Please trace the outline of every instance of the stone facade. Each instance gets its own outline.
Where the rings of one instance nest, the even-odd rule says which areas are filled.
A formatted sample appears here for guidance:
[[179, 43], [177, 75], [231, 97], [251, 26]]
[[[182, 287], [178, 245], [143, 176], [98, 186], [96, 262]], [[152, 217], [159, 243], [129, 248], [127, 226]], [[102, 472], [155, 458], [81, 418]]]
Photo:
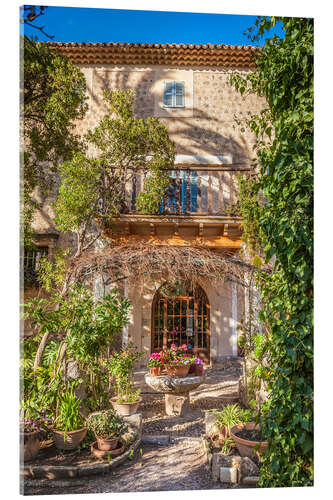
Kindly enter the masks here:
[[[142, 118], [153, 116], [157, 117], [167, 126], [171, 139], [175, 142], [177, 155], [187, 155], [193, 158], [221, 156], [227, 158], [231, 167], [249, 167], [254, 143], [254, 135], [245, 127], [236, 124], [235, 118], [244, 119], [249, 112], [259, 112], [265, 102], [258, 97], [249, 95], [241, 96], [229, 83], [230, 73], [235, 72], [246, 74], [250, 69], [242, 69], [222, 67], [186, 67], [148, 66], [97, 64], [79, 66], [86, 77], [89, 109], [84, 119], [77, 124], [78, 133], [83, 134], [95, 126], [104, 115], [104, 107], [102, 97], [103, 89], [135, 89], [135, 116]], [[230, 281], [213, 281], [202, 283], [198, 282], [207, 294], [210, 306], [210, 330], [211, 340], [210, 357], [213, 361], [228, 356], [237, 356], [237, 328], [244, 316], [245, 307], [244, 288], [238, 284]], [[147, 361], [151, 348], [152, 303], [157, 289], [163, 284], [148, 280], [144, 283], [130, 283], [124, 288], [133, 307], [129, 326], [124, 333], [125, 338], [134, 342], [139, 349], [146, 351], [142, 364]], [[52, 233], [52, 253], [56, 242], [59, 247], [72, 246], [71, 238], [58, 233], [54, 227], [51, 205], [52, 196], [44, 200], [43, 210], [35, 216], [34, 227], [37, 235]], [[185, 83], [185, 109], [167, 109], [163, 107], [164, 80], [181, 81]], [[218, 222], [204, 227], [203, 234], [208, 234], [210, 230], [219, 233]], [[229, 186], [230, 172], [226, 171], [222, 173], [224, 185]], [[156, 232], [167, 230], [156, 223]], [[180, 226], [180, 234], [186, 227]], [[222, 235], [227, 233], [222, 228]]]
[[[219, 68], [172, 68], [156, 66], [147, 67], [99, 65], [80, 66], [86, 78], [87, 86], [89, 110], [84, 120], [77, 125], [80, 134], [95, 126], [104, 114], [102, 95], [104, 89], [135, 89], [135, 113], [137, 117], [144, 118], [150, 116], [158, 116], [168, 129], [170, 136], [175, 143], [177, 154], [196, 155], [226, 155], [231, 157], [232, 163], [248, 165], [254, 141], [254, 135], [244, 127], [236, 125], [235, 118], [244, 119], [249, 112], [257, 112], [263, 107], [264, 101], [253, 95], [241, 96], [229, 83], [230, 74], [236, 70]], [[163, 108], [163, 98], [164, 80], [185, 81], [185, 109], [170, 108]], [[246, 74], [246, 70], [238, 70], [239, 74]]]

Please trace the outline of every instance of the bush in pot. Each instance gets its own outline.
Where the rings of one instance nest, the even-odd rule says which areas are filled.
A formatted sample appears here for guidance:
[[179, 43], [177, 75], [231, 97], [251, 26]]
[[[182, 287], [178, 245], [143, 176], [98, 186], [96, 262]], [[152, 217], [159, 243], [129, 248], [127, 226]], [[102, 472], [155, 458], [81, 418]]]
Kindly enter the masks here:
[[110, 400], [113, 407], [120, 415], [130, 415], [136, 412], [139, 405], [142, 400], [140, 396], [140, 391], [133, 391], [134, 382], [132, 374], [135, 362], [145, 353], [143, 351], [139, 353], [132, 344], [130, 344], [119, 352], [114, 352], [110, 357], [108, 361], [108, 367], [111, 375], [115, 381], [115, 388], [116, 396]]
[[100, 412], [96, 412], [90, 415], [87, 419], [87, 428], [94, 433], [97, 441], [98, 450], [109, 451], [117, 448], [120, 437], [124, 432], [127, 432], [128, 428], [120, 416], [114, 414], [114, 411], [110, 409]]
[[220, 410], [214, 410], [213, 412], [219, 432], [219, 437], [223, 442], [226, 438], [230, 438], [230, 429], [235, 426], [244, 422], [249, 422], [252, 418], [252, 414], [250, 410], [244, 410], [240, 408], [238, 404], [231, 404], [226, 406]]
[[58, 400], [57, 415], [54, 422], [54, 429], [53, 431], [55, 444], [58, 449], [67, 450], [75, 449], [85, 437], [88, 429], [85, 426], [85, 420], [80, 411], [80, 404], [81, 400], [76, 396], [73, 389], [71, 389], [66, 391], [63, 396], [59, 396]]

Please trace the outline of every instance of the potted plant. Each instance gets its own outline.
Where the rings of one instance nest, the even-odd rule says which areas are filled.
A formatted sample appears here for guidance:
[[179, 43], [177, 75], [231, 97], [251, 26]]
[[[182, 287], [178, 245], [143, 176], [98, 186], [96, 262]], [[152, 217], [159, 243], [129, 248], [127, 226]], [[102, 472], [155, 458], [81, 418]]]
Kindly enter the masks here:
[[142, 402], [142, 398], [140, 396], [141, 390], [134, 391], [132, 388], [128, 388], [126, 394], [120, 394], [110, 400], [111, 403], [115, 411], [120, 415], [124, 416], [128, 416], [136, 413], [140, 403]]
[[33, 459], [37, 455], [40, 448], [40, 436], [42, 431], [46, 430], [47, 423], [49, 419], [42, 417], [38, 417], [33, 419], [25, 419], [20, 421], [20, 433], [24, 446], [24, 461], [28, 461]]
[[187, 351], [187, 346], [188, 345], [184, 344], [178, 348], [175, 344], [172, 344], [170, 349], [165, 349], [161, 352], [161, 356], [162, 364], [164, 365], [168, 375], [176, 378], [183, 377], [187, 376], [191, 365], [193, 364], [194, 358], [189, 356], [186, 351]]
[[126, 416], [136, 413], [138, 407], [142, 400], [140, 396], [141, 390], [133, 391], [134, 381], [132, 375], [134, 364], [143, 354], [143, 352], [137, 352], [133, 345], [129, 344], [126, 348], [119, 352], [114, 352], [110, 357], [108, 365], [111, 375], [114, 376], [116, 396], [110, 399], [110, 401], [115, 411], [120, 415]]
[[147, 367], [150, 369], [150, 375], [155, 376], [159, 376], [161, 372], [162, 367], [161, 354], [159, 353], [152, 353], [150, 356]]
[[221, 441], [231, 437], [231, 433], [230, 432], [231, 428], [248, 420], [252, 418], [251, 412], [248, 410], [242, 410], [238, 404], [227, 405], [219, 411], [215, 409], [213, 412], [219, 432], [219, 437]]
[[94, 433], [97, 441], [97, 446], [99, 450], [106, 451], [115, 450], [118, 446], [119, 440], [121, 435], [129, 429], [120, 416], [114, 414], [112, 409], [93, 413], [86, 419], [87, 428]]
[[84, 425], [84, 418], [80, 412], [80, 400], [74, 393], [73, 388], [63, 395], [59, 397], [58, 402], [57, 415], [54, 424], [55, 424], [53, 432], [55, 445], [58, 449], [65, 450], [71, 450], [76, 448], [85, 437], [88, 429]]
[[190, 368], [189, 373], [193, 373], [196, 376], [201, 376], [203, 373], [203, 360], [197, 357], [195, 357], [194, 361]]
[[233, 440], [234, 441], [241, 456], [253, 458], [252, 457], [259, 452], [263, 452], [267, 449], [268, 442], [263, 439], [259, 425], [252, 421], [250, 422], [244, 422], [240, 424], [233, 426], [230, 430], [230, 435]]

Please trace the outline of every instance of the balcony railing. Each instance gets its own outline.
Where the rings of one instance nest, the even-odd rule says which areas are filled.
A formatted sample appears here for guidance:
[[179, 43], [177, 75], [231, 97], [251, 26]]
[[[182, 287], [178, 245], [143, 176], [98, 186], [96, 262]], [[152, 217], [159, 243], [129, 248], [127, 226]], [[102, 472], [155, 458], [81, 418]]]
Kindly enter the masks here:
[[[234, 170], [218, 167], [214, 167], [208, 170], [207, 167], [196, 167], [194, 168], [178, 168], [170, 171], [170, 182], [165, 194], [160, 204], [159, 214], [164, 215], [236, 215], [235, 211], [237, 199], [237, 176], [240, 170]], [[136, 214], [136, 198], [143, 188], [145, 178], [144, 174], [137, 173], [126, 187], [126, 205], [128, 209], [128, 213]]]

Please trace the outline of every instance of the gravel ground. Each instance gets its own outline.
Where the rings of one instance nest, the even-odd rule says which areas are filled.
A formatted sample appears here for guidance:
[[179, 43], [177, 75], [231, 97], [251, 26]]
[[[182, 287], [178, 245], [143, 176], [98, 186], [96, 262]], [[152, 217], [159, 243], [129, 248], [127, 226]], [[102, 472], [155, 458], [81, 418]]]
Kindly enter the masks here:
[[205, 462], [206, 458], [199, 438], [204, 432], [204, 417], [205, 411], [216, 408], [220, 408], [229, 402], [237, 400], [239, 371], [237, 367], [231, 365], [229, 369], [219, 368], [207, 371], [205, 381], [200, 387], [191, 393], [190, 412], [186, 417], [171, 417], [166, 415], [164, 411], [164, 395], [148, 391], [143, 378], [145, 371], [137, 371], [136, 376], [136, 386], [142, 388], [143, 404], [141, 410], [143, 414], [143, 434], [162, 434], [170, 436], [170, 444], [163, 446], [148, 444], [143, 444], [130, 460], [115, 469], [109, 475], [66, 481], [26, 480], [24, 495], [33, 495], [79, 493], [140, 492], [149, 491], [165, 491], [215, 489], [227, 489], [227, 485], [219, 483], [213, 483]]
[[[221, 489], [222, 484], [213, 482], [205, 464], [206, 458], [201, 445], [199, 441], [181, 439], [166, 446], [160, 446], [143, 444], [131, 461], [127, 462], [104, 477], [88, 478], [69, 482], [59, 481], [51, 485], [50, 481], [44, 483], [31, 480], [27, 482], [24, 494], [29, 495], [97, 493], [136, 492], [161, 491], [194, 490]], [[223, 485], [223, 489], [227, 489], [229, 485]]]

